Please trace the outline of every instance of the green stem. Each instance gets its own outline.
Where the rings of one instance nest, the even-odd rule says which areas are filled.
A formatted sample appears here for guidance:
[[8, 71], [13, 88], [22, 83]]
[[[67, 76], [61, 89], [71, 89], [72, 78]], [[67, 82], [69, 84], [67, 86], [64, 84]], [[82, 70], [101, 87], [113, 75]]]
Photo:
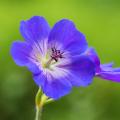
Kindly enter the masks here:
[[35, 120], [41, 120], [42, 112], [43, 107], [46, 102], [48, 98], [45, 94], [42, 93], [41, 89], [39, 89], [36, 95], [35, 101], [36, 105], [36, 113]]
[[41, 120], [42, 112], [42, 108], [38, 108], [38, 106], [36, 109], [36, 113], [35, 120]]

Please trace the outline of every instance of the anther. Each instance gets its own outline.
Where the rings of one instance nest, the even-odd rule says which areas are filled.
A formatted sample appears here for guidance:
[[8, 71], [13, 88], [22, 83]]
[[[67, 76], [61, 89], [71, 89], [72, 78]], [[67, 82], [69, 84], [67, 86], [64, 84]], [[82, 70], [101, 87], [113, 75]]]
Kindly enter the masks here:
[[54, 47], [52, 48], [50, 49], [52, 49], [52, 53], [51, 58], [55, 60], [57, 62], [59, 58], [63, 58], [63, 53], [65, 52], [60, 52], [62, 51], [58, 50]]

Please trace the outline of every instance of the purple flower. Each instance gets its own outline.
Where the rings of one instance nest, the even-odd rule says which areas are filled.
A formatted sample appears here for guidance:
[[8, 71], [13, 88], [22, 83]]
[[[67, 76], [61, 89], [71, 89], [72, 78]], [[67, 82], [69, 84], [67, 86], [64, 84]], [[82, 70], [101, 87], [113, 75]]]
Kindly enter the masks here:
[[48, 97], [55, 99], [57, 99], [69, 93], [72, 87], [75, 86], [86, 86], [90, 84], [95, 74], [95, 68], [94, 64], [90, 58], [85, 53], [88, 47], [85, 37], [82, 33], [77, 30], [73, 22], [69, 20], [65, 19], [61, 20], [55, 24], [53, 28], [51, 29], [46, 21], [43, 17], [37, 16], [35, 16], [30, 19], [26, 21], [22, 21], [20, 25], [20, 31], [25, 41], [24, 42], [20, 41], [17, 41], [12, 44], [11, 53], [13, 58], [17, 65], [21, 66], [25, 66], [32, 72], [34, 81], [43, 91]]
[[113, 63], [101, 64], [100, 65], [100, 60], [97, 54], [93, 48], [88, 48], [88, 50], [86, 50], [86, 55], [88, 55], [95, 64], [96, 68], [96, 76], [102, 78], [103, 79], [110, 80], [114, 82], [120, 82], [120, 68], [113, 68]]

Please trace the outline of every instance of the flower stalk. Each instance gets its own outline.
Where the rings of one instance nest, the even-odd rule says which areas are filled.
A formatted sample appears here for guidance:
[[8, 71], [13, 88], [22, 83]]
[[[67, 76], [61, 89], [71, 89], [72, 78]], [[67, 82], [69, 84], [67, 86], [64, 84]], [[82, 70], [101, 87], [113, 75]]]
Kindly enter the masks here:
[[50, 98], [49, 98], [44, 94], [40, 88], [39, 89], [36, 95], [35, 99], [36, 109], [36, 113], [35, 120], [41, 120], [42, 113], [43, 107], [44, 105], [52, 102], [54, 100]]
[[42, 109], [39, 109], [37, 106], [36, 109], [36, 113], [35, 120], [41, 120]]

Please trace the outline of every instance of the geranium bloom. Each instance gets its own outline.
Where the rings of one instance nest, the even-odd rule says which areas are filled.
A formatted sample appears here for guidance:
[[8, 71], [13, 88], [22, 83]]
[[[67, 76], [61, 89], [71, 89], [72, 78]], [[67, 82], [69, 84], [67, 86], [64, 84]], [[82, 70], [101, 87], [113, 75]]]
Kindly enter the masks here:
[[52, 29], [51, 30], [48, 24], [44, 18], [39, 16], [35, 16], [30, 19], [26, 21], [22, 21], [20, 25], [20, 31], [25, 41], [24, 42], [20, 41], [17, 41], [12, 44], [11, 53], [13, 58], [17, 65], [22, 66], [26, 66], [33, 74], [33, 78], [35, 82], [43, 91], [48, 97], [55, 99], [57, 99], [69, 93], [72, 87], [75, 86], [86, 86], [90, 84], [95, 74], [95, 66], [91, 59], [85, 53], [88, 47], [85, 36], [80, 32], [77, 30], [73, 22], [69, 20], [65, 19], [62, 20], [56, 23]]
[[113, 63], [102, 64], [101, 65], [100, 60], [96, 52], [93, 48], [88, 48], [88, 50], [86, 50], [86, 55], [88, 55], [95, 64], [96, 68], [96, 74], [94, 74], [98, 77], [102, 78], [103, 79], [110, 80], [114, 82], [120, 82], [120, 68], [113, 68]]

